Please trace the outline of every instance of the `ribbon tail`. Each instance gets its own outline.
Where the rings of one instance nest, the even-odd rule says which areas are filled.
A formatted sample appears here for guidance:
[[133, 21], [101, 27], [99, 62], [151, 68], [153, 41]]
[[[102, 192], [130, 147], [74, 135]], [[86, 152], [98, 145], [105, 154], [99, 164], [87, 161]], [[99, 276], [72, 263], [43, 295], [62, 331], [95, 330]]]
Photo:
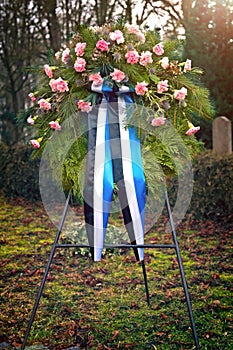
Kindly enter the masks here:
[[89, 150], [87, 158], [86, 177], [84, 193], [84, 210], [88, 239], [91, 250], [93, 260], [97, 261], [101, 260], [103, 246], [105, 237], [113, 191], [113, 177], [111, 157], [109, 142], [109, 133], [107, 115], [106, 101], [104, 98], [98, 109], [98, 113], [90, 113], [88, 116], [90, 122], [89, 137]]
[[[128, 205], [131, 215], [132, 221], [126, 225], [127, 230], [131, 238], [131, 242], [136, 241], [136, 244], [144, 244], [144, 221], [146, 197], [146, 186], [143, 166], [141, 152], [140, 142], [135, 133], [135, 129], [131, 128], [125, 129], [123, 126], [124, 119], [127, 119], [127, 105], [132, 102], [130, 95], [125, 94], [119, 97], [119, 121], [121, 125], [120, 131], [121, 137], [121, 142], [123, 165], [123, 172], [126, 186], [126, 190], [128, 201]], [[139, 261], [144, 259], [144, 248], [138, 248]]]

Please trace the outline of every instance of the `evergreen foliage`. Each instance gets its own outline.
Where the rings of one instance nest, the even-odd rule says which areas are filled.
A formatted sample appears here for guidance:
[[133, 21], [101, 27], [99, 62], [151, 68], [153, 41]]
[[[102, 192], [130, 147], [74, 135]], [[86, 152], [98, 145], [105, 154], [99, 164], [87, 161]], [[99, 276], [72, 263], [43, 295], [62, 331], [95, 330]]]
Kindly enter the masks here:
[[[164, 173], [163, 177], [176, 175], [181, 172], [185, 162], [189, 161], [200, 149], [201, 144], [192, 133], [188, 137], [187, 130], [196, 128], [189, 124], [193, 114], [197, 114], [202, 118], [211, 118], [213, 114], [213, 109], [209, 101], [208, 92], [200, 83], [201, 70], [179, 61], [180, 44], [178, 40], [161, 43], [157, 33], [150, 30], [143, 32], [139, 28], [125, 25], [120, 20], [113, 24], [106, 24], [101, 27], [90, 28], [80, 25], [77, 32], [73, 34], [67, 47], [56, 54], [56, 59], [50, 55], [49, 60], [50, 66], [47, 65], [48, 73], [45, 68], [38, 67], [40, 78], [37, 90], [33, 93], [34, 105], [28, 109], [28, 114], [37, 131], [37, 139], [33, 141], [37, 148], [34, 152], [34, 156], [41, 156], [45, 148], [50, 149], [47, 153], [54, 171], [54, 176], [67, 191], [71, 189], [75, 195], [79, 195], [79, 175], [87, 150], [86, 132], [82, 133], [82, 122], [87, 116], [80, 111], [79, 102], [85, 103], [86, 107], [81, 111], [88, 112], [98, 103], [101, 97], [99, 93], [92, 92], [90, 88], [90, 76], [94, 73], [98, 74], [103, 83], [116, 91], [123, 86], [128, 86], [135, 103], [127, 107], [128, 118], [124, 121], [126, 127], [133, 127], [137, 130], [143, 146], [147, 151], [152, 153], [159, 165], [157, 174], [152, 167], [148, 172], [154, 171], [154, 182], [156, 192], [156, 185], [161, 179], [161, 168]], [[53, 91], [51, 83], [58, 79], [62, 79], [63, 91]], [[138, 61], [129, 63], [125, 56], [133, 51], [138, 53]], [[118, 81], [111, 77], [116, 68], [124, 73], [125, 77]], [[86, 64], [80, 71], [75, 68], [76, 61], [81, 59]], [[121, 42], [109, 37], [117, 31], [121, 33]], [[137, 92], [137, 84], [145, 84], [145, 90], [142, 94]], [[97, 44], [102, 40], [106, 41], [107, 49], [101, 50]], [[142, 63], [141, 59], [145, 53], [151, 55], [151, 60]], [[49, 125], [53, 122], [57, 123], [61, 131], [53, 130]], [[82, 53], [77, 53], [77, 45], [85, 44]], [[49, 108], [43, 108], [40, 104], [41, 99], [49, 104]], [[160, 83], [165, 83], [166, 87], [164, 91], [159, 91]], [[181, 97], [175, 96], [184, 89], [186, 93]], [[161, 126], [153, 126], [153, 122], [161, 121]], [[146, 170], [149, 167], [144, 160]], [[167, 60], [165, 66], [163, 59]], [[57, 170], [62, 167], [62, 172]]]
[[[202, 220], [212, 219], [221, 222], [232, 222], [233, 198], [232, 181], [233, 155], [221, 157], [211, 152], [202, 152], [193, 159], [193, 172], [194, 178], [192, 198], [188, 211], [187, 216], [193, 219]], [[0, 190], [8, 197], [22, 197], [33, 202], [40, 200], [39, 180], [38, 175], [39, 167], [39, 163], [38, 159], [30, 160], [31, 148], [25, 145], [7, 146], [0, 142]], [[143, 148], [144, 167], [148, 188], [154, 199], [159, 198], [163, 198], [164, 184], [165, 178], [162, 162], [173, 169], [174, 163], [170, 163], [170, 157], [169, 153], [162, 149], [160, 144], [159, 152], [156, 159], [155, 155], [156, 149], [151, 150], [147, 148]], [[75, 152], [81, 148], [85, 149], [85, 139], [79, 139], [79, 143], [84, 142], [84, 146], [74, 144], [70, 150], [71, 154], [64, 161], [63, 171], [69, 173], [64, 176], [74, 182], [67, 184], [74, 187], [74, 191], [77, 193], [75, 201], [81, 203], [83, 197], [77, 195], [80, 192], [78, 175], [84, 174], [83, 169], [84, 165], [81, 160], [82, 154], [75, 158]], [[177, 177], [172, 177], [167, 182], [170, 202], [172, 207], [176, 200], [178, 187]], [[168, 149], [176, 151], [176, 146], [171, 142]], [[54, 168], [54, 178], [58, 174], [60, 169]], [[153, 192], [153, 184], [156, 180], [156, 191]], [[190, 188], [186, 188], [185, 191], [190, 191]], [[161, 139], [164, 131], [162, 131], [160, 137]], [[50, 187], [51, 194], [54, 189]], [[176, 163], [176, 169], [178, 164], [179, 159]]]

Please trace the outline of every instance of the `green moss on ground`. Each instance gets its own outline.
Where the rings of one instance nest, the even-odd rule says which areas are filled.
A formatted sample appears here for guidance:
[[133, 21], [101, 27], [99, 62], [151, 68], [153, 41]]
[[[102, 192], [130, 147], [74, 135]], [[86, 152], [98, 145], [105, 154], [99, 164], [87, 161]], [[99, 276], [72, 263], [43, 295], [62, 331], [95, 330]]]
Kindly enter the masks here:
[[[56, 253], [30, 334], [28, 345], [43, 344], [51, 349], [58, 350], [77, 344], [87, 349], [95, 349], [174, 350], [182, 350], [195, 349], [178, 266], [175, 254], [172, 250], [146, 249], [145, 256], [151, 302], [151, 307], [147, 306], [141, 267], [135, 260], [132, 251], [108, 251], [100, 263], [93, 263], [88, 256], [82, 256], [76, 252], [62, 249]], [[0, 262], [1, 267], [0, 280], [1, 287], [0, 298], [0, 342], [9, 341], [15, 348], [21, 344], [50, 252], [56, 230], [41, 206], [17, 201], [10, 201], [0, 196], [1, 211]], [[201, 349], [228, 350], [233, 348], [232, 313], [232, 274], [230, 238], [232, 231], [228, 228], [224, 230], [224, 225], [218, 226], [209, 221], [197, 227], [196, 223], [185, 223], [177, 229], [178, 238], [200, 343]], [[157, 227], [153, 228], [145, 239], [154, 243], [172, 243], [171, 236], [163, 231], [162, 219]]]

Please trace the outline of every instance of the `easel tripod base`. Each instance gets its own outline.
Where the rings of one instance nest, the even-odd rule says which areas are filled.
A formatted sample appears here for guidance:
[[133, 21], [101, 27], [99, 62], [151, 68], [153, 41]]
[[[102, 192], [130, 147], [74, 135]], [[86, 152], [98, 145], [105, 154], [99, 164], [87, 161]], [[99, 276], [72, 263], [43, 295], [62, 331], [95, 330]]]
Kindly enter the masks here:
[[[191, 303], [190, 299], [186, 280], [181, 256], [174, 224], [168, 196], [166, 189], [165, 192], [165, 202], [167, 210], [169, 220], [171, 227], [172, 235], [174, 244], [152, 244], [134, 245], [130, 244], [110, 245], [106, 245], [105, 248], [148, 248], [175, 249], [178, 263], [185, 297], [190, 321], [192, 331], [195, 345], [196, 349], [200, 350], [199, 342], [193, 315]], [[21, 350], [25, 349], [32, 325], [34, 321], [35, 317], [43, 291], [47, 278], [54, 255], [57, 248], [88, 247], [90, 245], [64, 244], [58, 244], [58, 242], [65, 220], [70, 200], [70, 194], [68, 194], [63, 212], [57, 232], [55, 238], [45, 270], [38, 293], [34, 303], [34, 306], [29, 320]], [[143, 273], [147, 303], [150, 307], [150, 299], [148, 286], [147, 279], [146, 269], [144, 259], [141, 263]]]

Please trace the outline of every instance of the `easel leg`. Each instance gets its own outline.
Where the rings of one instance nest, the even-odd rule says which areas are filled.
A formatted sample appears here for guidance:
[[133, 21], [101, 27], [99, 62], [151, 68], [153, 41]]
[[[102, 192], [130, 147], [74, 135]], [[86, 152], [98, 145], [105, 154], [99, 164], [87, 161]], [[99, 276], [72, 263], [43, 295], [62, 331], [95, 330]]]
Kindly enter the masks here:
[[165, 190], [165, 201], [167, 209], [169, 219], [172, 231], [172, 234], [176, 252], [178, 262], [181, 275], [183, 288], [185, 295], [187, 305], [188, 309], [191, 326], [194, 338], [195, 344], [197, 350], [200, 350], [200, 348], [197, 334], [191, 305], [187, 284], [184, 272], [183, 265], [181, 257], [177, 238], [174, 224], [173, 220], [169, 201], [168, 196], [166, 189]]
[[35, 301], [31, 316], [28, 325], [25, 335], [25, 337], [22, 345], [21, 350], [24, 350], [26, 345], [27, 340], [34, 320], [39, 303], [44, 287], [47, 277], [53, 258], [56, 248], [57, 243], [59, 239], [60, 235], [65, 219], [67, 212], [70, 199], [70, 193], [69, 193], [66, 201], [62, 216], [56, 235], [52, 248], [48, 262], [46, 267], [40, 287]]
[[143, 272], [144, 281], [146, 293], [146, 297], [148, 306], [150, 306], [150, 300], [148, 287], [147, 276], [146, 272], [145, 263], [143, 259], [141, 262], [141, 264]]

